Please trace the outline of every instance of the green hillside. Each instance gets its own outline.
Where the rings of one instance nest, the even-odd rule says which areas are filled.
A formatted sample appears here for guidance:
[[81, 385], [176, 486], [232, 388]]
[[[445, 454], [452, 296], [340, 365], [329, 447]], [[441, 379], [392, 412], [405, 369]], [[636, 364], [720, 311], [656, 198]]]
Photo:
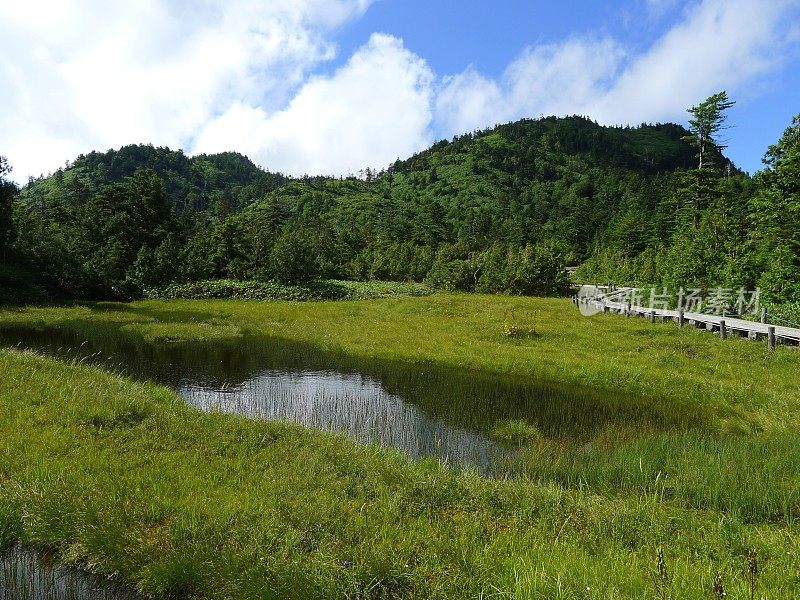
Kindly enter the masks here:
[[78, 156], [73, 163], [49, 176], [30, 181], [20, 192], [20, 199], [34, 207], [43, 202], [48, 206], [62, 202], [84, 203], [104, 186], [123, 182], [141, 168], [150, 169], [163, 181], [167, 197], [177, 211], [204, 211], [225, 201], [234, 210], [249, 203], [285, 182], [285, 177], [267, 172], [253, 164], [247, 157], [235, 152], [187, 157], [183, 151], [149, 145], [130, 145], [118, 149]]
[[378, 172], [368, 169], [348, 178], [309, 177], [291, 178], [259, 169], [246, 157], [233, 153], [187, 157], [182, 152], [140, 145], [79, 157], [70, 167], [27, 185], [18, 193], [5, 273], [6, 289], [28, 285], [51, 297], [130, 298], [166, 284], [218, 278], [294, 282], [323, 278], [422, 281], [443, 289], [547, 295], [567, 293], [564, 265], [582, 265], [578, 275], [633, 283], [763, 286], [769, 299], [785, 302], [799, 299], [796, 215], [797, 193], [779, 172], [796, 169], [797, 123], [767, 155], [769, 168], [754, 179], [738, 170], [722, 154], [716, 142], [707, 147], [703, 169], [697, 169], [698, 146], [692, 132], [675, 124], [605, 127], [581, 117], [547, 118], [506, 124], [434, 144], [431, 148]]

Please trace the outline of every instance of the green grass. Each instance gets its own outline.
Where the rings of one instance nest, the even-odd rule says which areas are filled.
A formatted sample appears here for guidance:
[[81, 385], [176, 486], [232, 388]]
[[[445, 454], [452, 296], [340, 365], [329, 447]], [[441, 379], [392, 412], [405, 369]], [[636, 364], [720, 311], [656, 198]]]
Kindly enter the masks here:
[[[715, 336], [696, 330], [679, 330], [672, 324], [651, 324], [640, 319], [627, 320], [616, 315], [600, 315], [590, 318], [581, 318], [567, 300], [467, 295], [438, 295], [421, 298], [389, 298], [378, 301], [300, 302], [263, 302], [220, 300], [154, 300], [125, 304], [106, 303], [90, 306], [31, 308], [0, 311], [0, 325], [55, 325], [88, 330], [98, 321], [108, 325], [124, 321], [130, 333], [156, 339], [151, 330], [170, 323], [181, 323], [179, 340], [200, 339], [215, 335], [257, 334], [307, 342], [320, 348], [357, 356], [420, 363], [435, 362], [439, 364], [607, 390], [610, 395], [631, 393], [641, 397], [641, 402], [679, 412], [684, 406], [703, 407], [713, 418], [716, 430], [736, 432], [774, 432], [797, 431], [800, 425], [800, 379], [795, 376], [800, 357], [793, 349], [780, 348], [774, 353], [767, 352], [766, 345], [733, 338], [723, 343]], [[515, 338], [503, 332], [510, 315], [535, 315], [536, 336]]]
[[749, 526], [719, 513], [678, 509], [652, 495], [616, 499], [525, 482], [501, 482], [450, 472], [432, 463], [412, 464], [391, 452], [359, 447], [338, 437], [281, 424], [254, 422], [227, 416], [194, 413], [165, 388], [132, 382], [83, 365], [66, 366], [25, 352], [1, 351], [3, 403], [0, 415], [0, 530], [6, 543], [19, 538], [27, 546], [55, 548], [65, 560], [124, 576], [152, 594], [173, 594], [215, 598], [293, 597], [476, 597], [503, 592], [518, 598], [642, 598], [651, 593], [656, 547], [664, 545], [679, 597], [701, 597], [718, 571], [724, 574], [730, 590], [743, 590], [744, 555], [754, 546], [763, 560], [762, 590], [780, 598], [797, 590], [797, 531], [791, 527]]
[[[165, 388], [131, 381], [85, 365], [68, 365], [19, 351], [0, 351], [0, 541], [57, 549], [64, 560], [119, 574], [151, 593], [220, 598], [285, 597], [398, 597], [653, 598], [657, 548], [663, 546], [676, 598], [709, 597], [716, 572], [723, 576], [728, 597], [748, 597], [744, 574], [748, 550], [757, 548], [762, 576], [758, 593], [771, 597], [795, 597], [800, 589], [797, 515], [800, 510], [798, 353], [786, 347], [770, 354], [763, 343], [720, 339], [707, 333], [609, 315], [581, 318], [568, 301], [463, 295], [310, 303], [211, 301], [148, 301], [131, 304], [14, 309], [0, 312], [0, 326], [59, 326], [79, 332], [108, 327], [153, 344], [266, 335], [301, 341], [351, 356], [467, 368], [477, 371], [592, 387], [625, 410], [660, 411], [703, 416], [694, 427], [606, 427], [581, 440], [532, 434], [528, 422], [501, 422], [494, 433], [524, 442], [522, 479], [496, 482], [468, 472], [455, 473], [430, 462], [412, 463], [391, 451], [358, 446], [339, 437], [284, 424], [251, 422], [236, 417], [195, 413]], [[503, 329], [509, 314], [536, 314], [536, 337], [510, 338]]]
[[499, 422], [493, 427], [490, 433], [491, 437], [495, 439], [508, 444], [523, 445], [531, 445], [541, 438], [541, 434], [538, 428], [521, 419], [507, 419]]

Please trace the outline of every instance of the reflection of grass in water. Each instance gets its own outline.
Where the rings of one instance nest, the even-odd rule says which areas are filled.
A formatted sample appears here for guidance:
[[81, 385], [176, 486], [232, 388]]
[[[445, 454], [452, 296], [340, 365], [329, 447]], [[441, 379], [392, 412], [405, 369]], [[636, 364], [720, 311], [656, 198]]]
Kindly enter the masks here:
[[84, 571], [53, 564], [46, 559], [46, 553], [39, 555], [16, 546], [0, 553], [0, 600], [137, 600], [141, 596], [129, 588], [125, 588], [106, 578], [101, 578]]

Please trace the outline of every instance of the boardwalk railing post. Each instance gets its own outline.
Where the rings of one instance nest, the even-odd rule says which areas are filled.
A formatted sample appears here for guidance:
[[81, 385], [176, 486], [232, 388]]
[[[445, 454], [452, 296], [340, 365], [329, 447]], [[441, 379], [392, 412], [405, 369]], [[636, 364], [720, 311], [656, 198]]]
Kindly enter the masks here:
[[775, 327], [770, 325], [767, 329], [768, 333], [768, 347], [769, 351], [774, 351], [776, 346]]
[[656, 315], [655, 310], [651, 310], [650, 313], [650, 321], [651, 323], [655, 323], [656, 319]]
[[728, 336], [727, 335], [727, 329], [725, 319], [721, 320], [719, 325], [720, 329], [720, 336], [722, 340], [726, 340]]
[[762, 306], [761, 309], [761, 323], [766, 323], [767, 321], [767, 308]]
[[681, 329], [684, 325], [684, 313], [683, 309], [680, 309], [678, 313], [678, 325]]

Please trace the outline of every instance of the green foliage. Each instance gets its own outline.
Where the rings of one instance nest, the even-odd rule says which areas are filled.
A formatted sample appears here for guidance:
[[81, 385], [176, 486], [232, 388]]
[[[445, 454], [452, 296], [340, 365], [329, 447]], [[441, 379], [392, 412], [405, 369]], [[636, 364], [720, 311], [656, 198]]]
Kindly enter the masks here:
[[[762, 298], [774, 304], [800, 300], [800, 185], [800, 117], [796, 117], [779, 142], [769, 148], [763, 160], [767, 168], [751, 179], [728, 168], [721, 168], [716, 154], [723, 146], [714, 136], [724, 128], [724, 112], [731, 104], [723, 94], [717, 94], [692, 110], [693, 143], [698, 149], [699, 166], [678, 176], [675, 181], [672, 226], [665, 226], [670, 220], [657, 214], [669, 208], [668, 202], [655, 205], [656, 214], [644, 211], [639, 219], [645, 223], [649, 221], [664, 233], [640, 248], [613, 229], [595, 245], [588, 260], [579, 268], [576, 278], [583, 281], [614, 281], [621, 284], [666, 285], [674, 289], [681, 286], [762, 288]], [[634, 231], [627, 223], [624, 230]]]
[[718, 138], [718, 133], [726, 128], [724, 124], [725, 118], [724, 111], [732, 107], [736, 102], [729, 100], [726, 91], [721, 91], [711, 96], [699, 104], [687, 110], [691, 116], [689, 120], [691, 135], [689, 139], [698, 150], [698, 168], [702, 168], [709, 163], [710, 149], [722, 150], [726, 148]]
[[46, 291], [38, 285], [34, 277], [27, 271], [15, 267], [7, 266], [0, 264], [0, 304], [29, 304], [49, 300]]
[[[623, 200], [633, 216], [637, 198], [650, 203], [674, 171], [691, 165], [691, 148], [680, 139], [686, 130], [670, 125], [607, 129], [583, 118], [526, 120], [445, 141], [382, 172], [365, 171], [363, 179], [310, 177], [292, 180], [258, 170], [244, 157], [231, 153], [188, 158], [180, 152], [140, 145], [84, 156], [51, 177], [35, 180], [20, 192], [17, 250], [22, 266], [34, 274], [53, 297], [130, 297], [155, 286], [216, 278], [304, 283], [319, 278], [428, 282], [444, 289], [520, 294], [566, 294], [563, 266], [584, 258], [596, 234], [613, 220]], [[631, 237], [623, 220], [615, 225], [620, 238], [642, 248], [649, 236], [647, 226]]]
[[373, 299], [400, 296], [422, 296], [430, 293], [430, 289], [418, 284], [410, 284], [372, 281], [368, 282], [359, 282], [324, 280], [292, 285], [273, 282], [226, 280], [217, 279], [177, 284], [146, 290], [146, 295], [151, 298], [178, 299], [225, 299], [293, 301]]
[[754, 234], [754, 259], [762, 275], [759, 280], [765, 291], [767, 298], [776, 302], [800, 301], [800, 116], [798, 114], [777, 144], [770, 146], [764, 158], [766, 169], [757, 175], [758, 190], [751, 201], [750, 218], [756, 227]]
[[120, 298], [136, 296], [145, 288], [213, 279], [291, 283], [328, 279], [412, 281], [447, 290], [495, 293], [557, 295], [570, 292], [563, 267], [581, 265], [576, 279], [673, 286], [764, 287], [766, 299], [777, 302], [798, 298], [800, 206], [796, 181], [800, 163], [797, 120], [765, 157], [766, 170], [752, 179], [726, 161], [719, 136], [730, 101], [722, 91], [691, 109], [691, 131], [669, 124], [606, 128], [581, 117], [523, 120], [445, 140], [381, 172], [363, 171], [363, 178], [286, 177], [261, 171], [238, 153], [189, 157], [166, 149], [140, 145], [81, 157], [67, 169], [24, 187], [15, 206], [9, 255], [52, 297]]
[[277, 281], [287, 283], [307, 282], [315, 278], [318, 274], [316, 257], [312, 250], [313, 241], [311, 232], [298, 228], [288, 227], [281, 232], [270, 252], [269, 263], [270, 272]]
[[287, 179], [281, 175], [266, 173], [241, 154], [230, 152], [214, 155], [200, 155], [190, 158], [184, 155], [182, 151], [148, 145], [129, 145], [116, 150], [79, 156], [73, 163], [49, 177], [36, 179], [22, 189], [21, 200], [28, 204], [83, 204], [107, 185], [123, 182], [139, 169], [149, 169], [161, 178], [167, 199], [176, 211], [192, 213], [210, 211], [220, 198], [227, 195], [230, 210], [235, 211], [279, 186]]
[[6, 180], [7, 173], [10, 173], [11, 169], [6, 158], [0, 155], [0, 265], [8, 264], [9, 260], [10, 249], [11, 243], [15, 236], [14, 229], [14, 224], [12, 218], [12, 201], [16, 192], [16, 187], [10, 182]]

